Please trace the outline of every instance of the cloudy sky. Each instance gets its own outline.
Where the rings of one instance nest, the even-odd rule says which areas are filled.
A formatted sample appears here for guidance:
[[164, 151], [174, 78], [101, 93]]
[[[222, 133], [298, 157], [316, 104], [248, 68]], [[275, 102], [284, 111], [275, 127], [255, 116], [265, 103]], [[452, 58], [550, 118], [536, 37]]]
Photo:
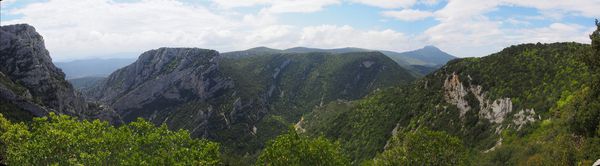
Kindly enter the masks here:
[[0, 4], [1, 25], [27, 23], [36, 27], [37, 31], [43, 35], [51, 55], [55, 61], [62, 61], [95, 57], [135, 57], [143, 51], [160, 47], [196, 47], [214, 49], [222, 52], [246, 49], [259, 46], [265, 46], [275, 48], [286, 48], [300, 46], [324, 48], [357, 47], [398, 51], [404, 51], [421, 48], [426, 45], [434, 45], [458, 57], [483, 56], [496, 52], [510, 45], [533, 42], [541, 43], [571, 41], [590, 43], [588, 36], [595, 27], [593, 19], [600, 17], [600, 0], [2, 0]]

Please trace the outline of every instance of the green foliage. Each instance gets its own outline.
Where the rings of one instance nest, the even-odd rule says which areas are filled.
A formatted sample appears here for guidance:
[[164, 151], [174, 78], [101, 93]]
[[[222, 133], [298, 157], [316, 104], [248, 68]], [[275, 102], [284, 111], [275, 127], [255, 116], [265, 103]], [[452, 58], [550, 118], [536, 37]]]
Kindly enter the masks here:
[[503, 135], [504, 140], [502, 145], [489, 153], [477, 155], [473, 158], [477, 158], [476, 162], [485, 165], [589, 165], [595, 161], [600, 154], [596, 149], [600, 149], [600, 140], [597, 136], [591, 135], [579, 135], [575, 134], [585, 129], [586, 124], [596, 124], [597, 126], [598, 121], [585, 120], [588, 118], [597, 118], [599, 115], [581, 115], [587, 111], [585, 110], [590, 108], [590, 104], [586, 98], [591, 95], [590, 88], [584, 86], [584, 88], [569, 95], [564, 95], [551, 109], [551, 117], [539, 123], [535, 124], [533, 130], [528, 135], [520, 135], [516, 132], [505, 132]]
[[0, 116], [0, 164], [6, 163], [6, 148], [6, 143], [1, 139], [4, 132], [5, 133], [6, 133], [8, 128], [12, 126], [10, 121], [4, 118], [4, 117], [1, 113]]
[[582, 134], [589, 136], [594, 135], [600, 136], [600, 133], [596, 132], [600, 130], [600, 23], [596, 20], [597, 29], [589, 36], [592, 41], [592, 53], [585, 59], [592, 74], [592, 78], [590, 83], [591, 90], [581, 102], [581, 106], [576, 113], [575, 117], [572, 122], [572, 127], [577, 133]]
[[590, 38], [592, 42], [592, 55], [590, 56], [586, 59], [588, 64], [592, 70], [596, 70], [594, 71], [600, 70], [600, 24], [597, 19], [596, 22], [597, 28], [590, 36]]
[[[591, 73], [581, 58], [590, 54], [590, 46], [576, 43], [554, 43], [552, 44], [524, 44], [507, 48], [500, 52], [481, 58], [470, 58], [453, 60], [439, 70], [407, 86], [387, 89], [377, 92], [346, 107], [338, 107], [328, 106], [318, 109], [305, 117], [307, 133], [311, 135], [323, 135], [330, 139], [341, 141], [343, 148], [356, 164], [371, 158], [381, 151], [394, 130], [400, 133], [425, 127], [438, 131], [443, 131], [460, 138], [473, 156], [470, 160], [479, 159], [480, 153], [494, 147], [500, 138], [504, 138], [503, 146], [508, 148], [484, 156], [498, 156], [481, 159], [481, 163], [489, 163], [502, 164], [507, 163], [518, 164], [528, 159], [514, 158], [515, 154], [530, 151], [528, 140], [510, 149], [505, 137], [495, 132], [496, 128], [511, 132], [517, 130], [512, 121], [513, 114], [520, 110], [533, 108], [538, 116], [544, 119], [553, 118], [558, 111], [549, 111], [557, 105], [565, 107], [580, 99], [574, 96], [591, 81], [590, 77]], [[480, 85], [487, 99], [492, 100], [508, 97], [513, 101], [513, 112], [509, 113], [501, 124], [494, 124], [479, 115], [479, 100], [469, 92], [464, 98], [471, 108], [464, 117], [459, 117], [457, 107], [446, 102], [444, 98], [445, 93], [444, 82], [453, 74], [458, 75], [462, 84], [467, 88], [471, 85]], [[596, 132], [598, 124], [597, 115], [593, 113], [572, 111], [570, 118], [581, 126], [591, 126], [584, 131]], [[520, 131], [509, 134], [517, 139], [521, 139], [536, 132], [545, 133], [537, 130], [539, 122], [526, 124]], [[578, 152], [566, 153], [560, 157], [552, 156], [556, 159], [564, 159], [571, 163], [581, 159], [577, 157]], [[566, 117], [546, 125], [560, 125], [560, 133], [567, 128]], [[572, 138], [562, 136], [560, 148], [570, 147]], [[579, 107], [569, 110], [581, 110], [593, 107], [589, 104], [580, 104]], [[544, 140], [555, 143], [560, 140]], [[549, 151], [553, 149], [543, 149], [539, 151]], [[493, 159], [500, 162], [487, 162]], [[565, 135], [569, 135], [568, 131], [564, 131]]]
[[382, 153], [375, 157], [371, 164], [380, 166], [381, 165], [453, 165], [466, 165], [466, 151], [460, 139], [456, 137], [448, 135], [447, 133], [438, 131], [431, 131], [427, 129], [420, 129], [415, 131], [399, 134], [393, 137], [388, 145], [388, 148]]
[[600, 23], [596, 20], [597, 29], [589, 36], [592, 41], [592, 47], [591, 54], [586, 57], [586, 62], [590, 71], [591, 75], [591, 81], [589, 82], [591, 89], [587, 89], [580, 99], [576, 102], [575, 115], [571, 122], [571, 126], [577, 134], [588, 136], [600, 136], [600, 133], [596, 133], [600, 128]]
[[287, 126], [296, 123], [301, 117], [314, 109], [333, 101], [342, 100], [355, 100], [363, 97], [377, 89], [403, 84], [413, 81], [415, 77], [408, 71], [399, 66], [383, 54], [376, 52], [349, 53], [337, 54], [320, 52], [306, 53], [250, 53], [242, 57], [230, 58], [224, 58], [221, 62], [219, 67], [222, 72], [234, 80], [236, 91], [235, 96], [241, 98], [245, 103], [254, 102], [257, 106], [262, 101], [267, 102], [269, 113], [256, 124], [246, 124], [245, 129], [257, 127], [258, 131], [255, 135], [248, 135], [254, 139], [239, 136], [241, 132], [220, 132], [218, 136], [230, 136], [234, 141], [223, 143], [230, 148], [244, 156], [247, 151], [252, 153], [264, 146], [265, 141], [273, 139], [278, 135], [286, 132]]
[[297, 134], [293, 129], [290, 129], [288, 133], [279, 136], [266, 147], [259, 157], [256, 165], [264, 165], [285, 166], [289, 165], [294, 166], [315, 165], [330, 166], [338, 166], [349, 165], [349, 161], [341, 151], [340, 145], [337, 143], [333, 143], [322, 137], [316, 138], [315, 139]]
[[11, 124], [0, 115], [0, 140], [2, 147], [2, 155], [6, 157], [2, 162], [11, 165], [137, 165], [215, 165], [220, 164], [219, 145], [205, 140], [192, 139], [187, 131], [169, 131], [165, 125], [158, 127], [151, 123], [140, 119], [129, 124], [118, 127], [114, 127], [107, 123], [96, 120], [92, 121], [81, 121], [65, 115], [56, 115], [52, 113], [47, 117], [37, 118], [29, 125], [22, 123]]
[[[295, 123], [302, 115], [310, 111], [316, 106], [340, 99], [347, 100], [353, 100], [361, 98], [378, 88], [382, 88], [400, 84], [405, 84], [416, 79], [411, 73], [397, 65], [390, 59], [381, 53], [371, 52], [333, 54], [320, 52], [320, 53], [287, 53], [257, 55], [233, 59], [223, 58], [220, 68], [226, 75], [230, 75], [235, 81], [236, 87], [240, 88], [238, 95], [243, 98], [252, 98], [269, 92], [272, 87], [271, 104], [275, 115], [282, 116], [286, 121]], [[363, 64], [374, 63], [367, 67]]]
[[377, 92], [364, 99], [355, 102], [347, 103], [331, 103], [323, 108], [316, 110], [305, 118], [305, 127], [309, 135], [315, 136], [322, 135], [340, 141], [345, 152], [350, 155], [354, 162], [359, 162], [370, 159], [379, 153], [391, 135], [391, 131], [396, 125], [398, 119], [409, 119], [410, 115], [409, 113], [394, 114], [393, 110], [400, 104], [409, 101], [404, 100], [409, 98], [398, 98], [398, 96], [403, 96], [402, 89], [386, 89]]

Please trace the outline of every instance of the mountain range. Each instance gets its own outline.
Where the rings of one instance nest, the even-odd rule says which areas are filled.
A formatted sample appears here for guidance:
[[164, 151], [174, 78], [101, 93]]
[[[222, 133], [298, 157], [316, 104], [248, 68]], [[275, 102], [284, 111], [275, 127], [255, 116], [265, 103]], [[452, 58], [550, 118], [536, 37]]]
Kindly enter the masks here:
[[77, 60], [65, 62], [59, 62], [53, 63], [64, 72], [66, 76], [66, 79], [76, 79], [86, 77], [105, 77], [118, 69], [130, 64], [137, 59], [125, 58], [112, 58], [108, 59], [87, 59]]
[[406, 149], [414, 144], [432, 146], [421, 148], [442, 151], [446, 145], [428, 142], [409, 142], [420, 138], [415, 132], [432, 130], [448, 134], [453, 144], [465, 149], [466, 158], [455, 159], [467, 165], [590, 165], [600, 155], [600, 87], [599, 83], [600, 31], [593, 32], [592, 45], [579, 43], [523, 44], [508, 47], [499, 52], [480, 58], [456, 58], [432, 46], [413, 51], [401, 53], [356, 48], [320, 49], [299, 47], [282, 50], [260, 47], [239, 51], [220, 53], [214, 50], [197, 48], [158, 48], [144, 52], [131, 64], [121, 67], [106, 77], [72, 80], [78, 83], [79, 91], [65, 80], [65, 74], [53, 64], [41, 36], [30, 25], [1, 26], [0, 56], [0, 112], [10, 120], [27, 122], [33, 117], [44, 116], [52, 112], [69, 115], [82, 119], [101, 119], [117, 125], [143, 118], [157, 125], [165, 124], [171, 130], [187, 129], [191, 136], [221, 143], [222, 162], [227, 165], [248, 165], [256, 160], [270, 140], [277, 139], [274, 144], [289, 131], [320, 140], [332, 140], [341, 149], [335, 154], [345, 154], [353, 165], [375, 165], [384, 160], [405, 160], [410, 152], [424, 149]]
[[[267, 47], [257, 47], [242, 51], [237, 51], [222, 53], [228, 57], [236, 57], [248, 55], [259, 54], [286, 53], [302, 53], [319, 52], [338, 53], [361, 52], [367, 52], [378, 51], [391, 58], [402, 67], [410, 70], [420, 76], [425, 75], [440, 67], [450, 60], [457, 58], [442, 51], [436, 47], [432, 46], [426, 46], [426, 47], [412, 51], [402, 52], [401, 53], [392, 51], [376, 50], [348, 47], [349, 48], [324, 49], [301, 47], [296, 47], [283, 50], [269, 48]], [[64, 72], [68, 80], [75, 80], [79, 79], [84, 80], [96, 80], [92, 78], [102, 77], [106, 77], [118, 69], [126, 66], [134, 62], [137, 59], [123, 58], [95, 59], [86, 59], [63, 62], [57, 62], [54, 64]], [[70, 81], [77, 87], [81, 81]], [[85, 77], [91, 77], [89, 79]]]

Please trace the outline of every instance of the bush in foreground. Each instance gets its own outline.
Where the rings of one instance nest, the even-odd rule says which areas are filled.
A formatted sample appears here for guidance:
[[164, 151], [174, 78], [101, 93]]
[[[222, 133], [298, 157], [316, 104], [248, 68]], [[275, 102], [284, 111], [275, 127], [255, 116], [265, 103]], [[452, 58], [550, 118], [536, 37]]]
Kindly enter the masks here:
[[277, 166], [281, 165], [292, 166], [309, 165], [332, 166], [338, 166], [349, 165], [349, 160], [342, 153], [342, 149], [338, 143], [333, 143], [322, 137], [316, 138], [315, 139], [297, 134], [292, 128], [287, 134], [280, 135], [268, 145], [260, 155], [256, 165], [272, 165]]
[[375, 158], [372, 162], [366, 165], [466, 165], [466, 152], [464, 147], [459, 139], [440, 131], [432, 131], [425, 129], [421, 129], [416, 131], [398, 135], [393, 137], [389, 145], [389, 148]]
[[204, 140], [192, 139], [187, 131], [183, 130], [175, 131], [168, 130], [166, 124], [159, 127], [142, 119], [119, 127], [115, 127], [107, 123], [98, 120], [90, 121], [85, 120], [81, 121], [65, 115], [56, 115], [52, 113], [47, 117], [35, 118], [31, 124], [19, 123], [11, 123], [0, 114], [0, 158], [0, 162], [9, 165], [120, 165], [216, 165], [220, 163], [220, 153], [218, 144]]

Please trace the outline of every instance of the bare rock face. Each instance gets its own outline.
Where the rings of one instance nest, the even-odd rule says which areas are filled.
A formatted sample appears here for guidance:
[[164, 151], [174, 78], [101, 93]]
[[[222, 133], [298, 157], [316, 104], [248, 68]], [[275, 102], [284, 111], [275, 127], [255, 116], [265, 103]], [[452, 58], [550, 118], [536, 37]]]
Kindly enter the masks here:
[[501, 124], [507, 116], [508, 114], [512, 112], [513, 108], [512, 102], [510, 98], [503, 98], [492, 100], [489, 99], [481, 86], [469, 84], [468, 88], [464, 86], [460, 79], [458, 74], [454, 74], [447, 76], [443, 86], [444, 90], [444, 99], [450, 104], [455, 105], [459, 109], [460, 113], [460, 117], [464, 117], [467, 112], [471, 110], [475, 103], [471, 103], [466, 99], [467, 95], [472, 94], [477, 101], [479, 110], [479, 117], [489, 120], [489, 122], [497, 124]]
[[100, 87], [102, 91], [97, 91], [89, 96], [100, 101], [110, 103], [117, 111], [136, 108], [140, 108], [159, 98], [176, 101], [184, 101], [193, 98], [207, 99], [213, 97], [217, 91], [232, 87], [231, 81], [224, 77], [217, 76], [218, 62], [220, 56], [216, 51], [193, 48], [161, 48], [143, 53], [136, 62], [111, 74]]
[[446, 79], [444, 83], [444, 88], [445, 92], [444, 95], [444, 99], [449, 103], [456, 106], [459, 109], [460, 113], [460, 117], [464, 117], [464, 116], [471, 108], [471, 107], [468, 102], [465, 98], [469, 92], [467, 91], [468, 89], [462, 85], [460, 81], [459, 76], [455, 74], [453, 74]]
[[109, 109], [101, 109], [96, 105], [87, 103], [73, 88], [65, 79], [64, 73], [52, 63], [51, 59], [48, 52], [45, 48], [44, 42], [42, 36], [38, 34], [32, 26], [21, 24], [17, 25], [1, 26], [0, 31], [0, 71], [5, 79], [0, 84], [4, 84], [0, 88], [3, 100], [18, 106], [22, 109], [30, 112], [36, 116], [41, 116], [46, 114], [52, 112], [85, 118], [104, 118], [111, 121], [118, 119]]
[[125, 122], [129, 122], [141, 117], [158, 124], [165, 123], [170, 127], [188, 129], [195, 136], [214, 138], [213, 131], [225, 129], [232, 123], [247, 123], [250, 127], [262, 116], [256, 117], [258, 113], [248, 110], [261, 110], [258, 106], [250, 101], [243, 101], [234, 95], [233, 82], [229, 77], [225, 77], [219, 70], [219, 62], [221, 57], [217, 51], [197, 48], [160, 48], [143, 53], [136, 62], [116, 71], [98, 85], [85, 93], [88, 98], [110, 105], [122, 116]]
[[536, 115], [535, 110], [533, 109], [524, 109], [526, 110], [521, 110], [517, 113], [512, 116], [514, 116], [513, 121], [514, 125], [517, 126], [517, 130], [519, 130], [525, 125], [529, 123], [532, 123], [540, 119], [540, 117]]

